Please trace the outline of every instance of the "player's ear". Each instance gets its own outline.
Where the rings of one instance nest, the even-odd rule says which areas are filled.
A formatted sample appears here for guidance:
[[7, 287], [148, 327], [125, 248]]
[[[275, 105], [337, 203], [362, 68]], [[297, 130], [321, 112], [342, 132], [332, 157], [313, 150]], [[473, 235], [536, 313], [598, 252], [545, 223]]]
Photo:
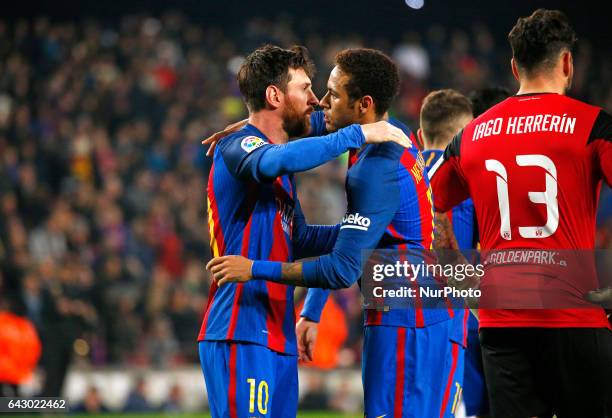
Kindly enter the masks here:
[[519, 76], [518, 66], [514, 58], [512, 58], [511, 61], [511, 65], [512, 73], [514, 77], [517, 81], [520, 81]]
[[564, 76], [569, 77], [572, 75], [573, 71], [573, 59], [572, 55], [570, 51], [563, 51], [561, 59], [562, 57], [563, 70]]
[[423, 133], [421, 128], [418, 128], [417, 132], [417, 136], [419, 141], [421, 144], [425, 144], [423, 137]]
[[374, 102], [372, 97], [368, 95], [365, 96], [360, 99], [359, 104], [359, 110], [360, 114], [364, 114], [368, 112], [368, 110], [373, 109], [374, 107]]
[[265, 94], [267, 105], [274, 109], [278, 108], [282, 103], [283, 97], [283, 93], [280, 88], [274, 85], [269, 85], [266, 89]]
[[565, 89], [567, 90], [571, 88], [574, 74], [573, 57], [571, 51], [565, 51], [562, 56], [563, 69], [564, 77], [566, 78]]

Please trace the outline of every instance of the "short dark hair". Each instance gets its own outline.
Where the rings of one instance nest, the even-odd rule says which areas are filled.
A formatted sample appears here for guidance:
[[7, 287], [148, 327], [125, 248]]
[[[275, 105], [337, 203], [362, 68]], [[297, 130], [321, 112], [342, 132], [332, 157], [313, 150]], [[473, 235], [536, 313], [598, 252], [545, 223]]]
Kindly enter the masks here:
[[293, 46], [287, 50], [276, 46], [267, 44], [257, 49], [247, 56], [237, 75], [239, 88], [250, 111], [254, 112], [265, 108], [266, 103], [265, 92], [268, 86], [273, 85], [277, 86], [284, 92], [289, 81], [289, 69], [303, 69], [309, 77], [313, 77], [315, 69], [313, 61], [309, 57], [308, 50], [302, 46]]
[[398, 66], [387, 55], [380, 51], [366, 48], [344, 49], [336, 55], [335, 61], [340, 70], [350, 76], [350, 80], [345, 87], [349, 97], [353, 102], [367, 95], [373, 98], [377, 115], [382, 116], [389, 108], [392, 101], [398, 93], [400, 82]]
[[473, 112], [473, 116], [477, 117], [495, 105], [503, 101], [511, 95], [510, 91], [504, 87], [496, 86], [492, 86], [473, 91], [470, 93], [469, 98], [472, 104]]
[[456, 122], [459, 117], [464, 116], [472, 116], [473, 111], [471, 103], [467, 97], [455, 90], [449, 89], [445, 89], [430, 92], [424, 99], [421, 107], [420, 116], [420, 127], [429, 143], [443, 145], [451, 139], [456, 132]]
[[565, 14], [558, 10], [538, 9], [528, 17], [519, 18], [517, 22], [508, 35], [514, 58], [518, 65], [529, 73], [544, 68], [550, 68], [561, 51], [565, 49], [571, 51], [576, 41], [576, 35]]

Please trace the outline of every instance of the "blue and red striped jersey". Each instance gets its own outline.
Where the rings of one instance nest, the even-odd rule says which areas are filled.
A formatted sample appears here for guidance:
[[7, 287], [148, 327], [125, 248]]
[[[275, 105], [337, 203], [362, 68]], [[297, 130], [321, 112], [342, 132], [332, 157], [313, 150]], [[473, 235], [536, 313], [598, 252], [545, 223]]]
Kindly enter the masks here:
[[[446, 213], [453, 226], [453, 232], [457, 241], [459, 248], [463, 250], [475, 249], [478, 244], [478, 233], [473, 204], [472, 200], [468, 198], [454, 207]], [[478, 330], [478, 320], [466, 309], [455, 311], [456, 315], [454, 319], [456, 326], [463, 334], [461, 341], [466, 345], [467, 341], [466, 320], [467, 322], [467, 329], [474, 330]], [[426, 171], [428, 174], [432, 167], [443, 157], [444, 150], [426, 150], [422, 152], [425, 163]]]
[[[346, 150], [352, 144], [360, 144], [363, 140], [360, 127], [354, 127], [326, 137], [302, 140], [289, 145], [275, 146], [254, 126], [248, 125], [239, 131], [221, 140], [216, 148], [208, 181], [208, 218], [213, 256], [240, 255], [256, 260], [290, 262], [296, 257], [319, 255], [330, 251], [338, 233], [338, 226], [307, 226], [300, 207], [292, 174], [282, 175], [275, 178], [265, 178], [261, 172], [266, 152], [282, 158], [299, 155], [299, 149], [312, 149], [312, 153], [318, 155], [302, 163], [293, 165], [296, 170], [309, 168], [309, 164], [319, 165], [321, 158], [330, 159]], [[230, 340], [251, 342], [265, 346], [277, 352], [296, 354], [294, 295], [294, 287], [265, 281], [254, 280], [246, 283], [230, 283], [219, 288], [213, 281], [198, 340]], [[326, 156], [325, 150], [332, 151]]]
[[[361, 273], [361, 250], [420, 250], [427, 250], [431, 248], [433, 237], [433, 220], [432, 197], [428, 178], [424, 171], [424, 161], [417, 148], [405, 149], [394, 143], [368, 145], [350, 159], [351, 165], [347, 173], [346, 188], [348, 208], [333, 252], [303, 265], [305, 283], [317, 283], [316, 287], [333, 288], [349, 285], [348, 281], [357, 279]], [[392, 309], [387, 311], [367, 310], [365, 316], [365, 325], [415, 326], [422, 327], [446, 320], [453, 316], [452, 309], [423, 309], [418, 297], [413, 308]], [[310, 288], [302, 315], [317, 321], [328, 294], [327, 290]], [[418, 278], [414, 283], [415, 288], [420, 285]]]
[[[359, 157], [348, 171], [347, 194], [367, 192], [361, 190], [367, 187], [377, 196], [377, 200], [372, 203], [372, 211], [377, 212], [381, 206], [394, 209], [388, 210], [391, 218], [376, 246], [376, 250], [431, 250], [434, 229], [432, 203], [433, 198], [428, 178], [424, 170], [424, 162], [421, 153], [415, 148], [403, 150], [399, 146], [389, 144], [376, 147], [392, 149], [396, 152], [389, 153], [390, 165], [396, 165], [396, 193], [381, 193], [376, 184], [376, 177], [369, 174], [374, 170], [384, 170], [383, 164], [376, 163], [382, 150], [377, 150], [373, 146], [363, 150]], [[378, 325], [412, 327], [423, 327], [449, 319], [452, 315], [452, 311], [444, 309], [423, 309], [419, 295], [418, 287], [423, 283], [420, 277], [411, 284], [417, 290], [414, 308], [391, 309], [387, 311], [368, 309], [365, 313], [365, 325]], [[365, 178], [370, 178], [371, 182], [365, 187], [363, 183]], [[349, 214], [352, 205], [349, 199]], [[381, 204], [384, 200], [387, 204]]]
[[[473, 203], [469, 197], [448, 211], [447, 215], [453, 226], [453, 231], [460, 249], [476, 249], [478, 242], [478, 233]], [[443, 158], [444, 150], [426, 150], [422, 152], [427, 173], [436, 163], [439, 159]]]
[[[248, 179], [249, 166], [262, 153], [256, 149], [264, 147], [266, 137], [254, 127], [249, 125], [234, 138], [232, 134], [218, 143], [209, 177], [207, 194], [209, 212], [208, 216], [213, 256], [240, 255], [254, 259], [285, 261], [292, 260], [290, 241], [293, 215], [296, 197], [293, 181], [290, 175], [280, 177], [271, 182], [260, 183], [254, 178]], [[276, 351], [295, 353], [293, 287], [269, 282], [252, 281], [247, 283], [231, 283], [220, 288], [213, 282], [198, 340], [239, 340], [252, 342], [267, 346]]]

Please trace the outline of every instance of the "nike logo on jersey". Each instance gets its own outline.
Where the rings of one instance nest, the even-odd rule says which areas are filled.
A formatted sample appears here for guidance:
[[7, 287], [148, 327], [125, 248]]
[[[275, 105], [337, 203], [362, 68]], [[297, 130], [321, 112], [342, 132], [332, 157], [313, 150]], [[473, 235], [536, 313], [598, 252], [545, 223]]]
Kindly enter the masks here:
[[353, 214], [347, 214], [343, 217], [341, 229], [347, 228], [360, 230], [367, 231], [372, 221], [367, 217], [362, 216], [358, 213]]

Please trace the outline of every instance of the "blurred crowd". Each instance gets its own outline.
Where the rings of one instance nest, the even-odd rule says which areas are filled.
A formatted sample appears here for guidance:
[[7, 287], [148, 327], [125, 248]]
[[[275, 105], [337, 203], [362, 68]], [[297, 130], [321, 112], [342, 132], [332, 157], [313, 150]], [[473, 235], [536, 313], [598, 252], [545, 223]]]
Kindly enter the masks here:
[[94, 385], [91, 385], [86, 388], [82, 401], [71, 408], [71, 411], [75, 413], [87, 413], [96, 414], [108, 412], [143, 413], [160, 412], [170, 415], [185, 411], [184, 402], [184, 395], [182, 387], [176, 383], [172, 384], [164, 401], [160, 403], [154, 403], [149, 398], [148, 389], [146, 381], [143, 377], [138, 377], [129, 391], [119, 410], [112, 408], [105, 404], [101, 394], [101, 389]]
[[[240, 33], [197, 24], [178, 13], [168, 13], [160, 17], [128, 16], [104, 24], [98, 21], [56, 22], [43, 18], [10, 22], [0, 20], [0, 265], [3, 306], [28, 316], [36, 326], [43, 345], [42, 369], [47, 373], [46, 394], [58, 393], [67, 365], [76, 357], [77, 364], [164, 367], [197, 362], [196, 339], [211, 280], [203, 267], [210, 257], [205, 195], [209, 165], [200, 139], [247, 115], [234, 78], [244, 55], [266, 41], [286, 46], [299, 42], [308, 46], [318, 68], [314, 91], [321, 96], [336, 52], [351, 45], [379, 48], [393, 56], [401, 67], [404, 85], [391, 113], [415, 129], [422, 98], [433, 88], [451, 87], [465, 93], [484, 86], [499, 85], [515, 90], [509, 67], [510, 51], [499, 28], [474, 25], [469, 32], [433, 24], [425, 33], [407, 32], [399, 43], [350, 35], [339, 37], [295, 29], [290, 18], [274, 21], [255, 18], [245, 23]], [[346, 159], [338, 160], [299, 176], [300, 199], [309, 223], [338, 223], [345, 210], [344, 183]], [[575, 56], [576, 72], [572, 96], [612, 110], [612, 58], [608, 52], [595, 50], [582, 35]], [[358, 364], [361, 342], [359, 291], [354, 288], [335, 293], [336, 318], [346, 326], [341, 348], [331, 365], [352, 366]], [[607, 248], [612, 245], [610, 190], [603, 191], [598, 246]]]

